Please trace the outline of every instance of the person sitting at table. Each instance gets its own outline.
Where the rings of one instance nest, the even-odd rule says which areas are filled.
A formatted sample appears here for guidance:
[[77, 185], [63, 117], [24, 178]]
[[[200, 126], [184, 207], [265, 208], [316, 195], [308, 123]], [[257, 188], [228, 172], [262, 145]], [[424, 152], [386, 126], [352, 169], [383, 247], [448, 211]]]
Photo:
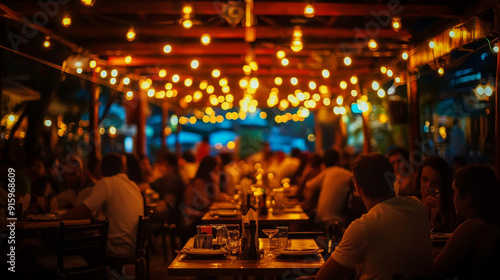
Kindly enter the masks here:
[[[307, 163], [303, 173], [304, 173], [299, 182], [297, 191], [295, 195], [302, 203], [305, 199], [304, 192], [306, 183], [318, 175], [322, 170], [323, 157], [318, 154], [314, 154]], [[316, 195], [316, 199], [312, 199], [315, 203], [309, 207], [308, 208], [305, 204], [301, 206], [308, 209], [313, 207], [317, 204], [317, 200], [319, 193]]]
[[290, 157], [286, 157], [284, 160], [280, 161], [279, 166], [277, 172], [277, 178], [280, 183], [282, 179], [287, 178], [291, 179], [294, 174], [296, 173], [299, 168], [301, 163], [300, 159], [301, 153], [300, 149], [294, 147], [291, 151]]
[[126, 174], [126, 168], [121, 156], [115, 153], [109, 153], [103, 156], [102, 163], [102, 172], [103, 178], [96, 183], [89, 197], [83, 201], [80, 205], [68, 211], [63, 217], [63, 219], [77, 219], [89, 217], [92, 212], [101, 211], [105, 217], [109, 219], [109, 229], [106, 256], [112, 258], [132, 258], [135, 253], [135, 249], [138, 221], [138, 217], [144, 214], [143, 201], [140, 191], [137, 185], [128, 178]]
[[175, 223], [179, 222], [180, 216], [179, 207], [178, 207], [183, 200], [184, 194], [186, 188], [183, 179], [179, 172], [178, 159], [176, 155], [172, 153], [168, 153], [162, 156], [161, 164], [158, 165], [158, 169], [162, 172], [163, 176], [152, 182], [150, 184], [151, 189], [158, 193], [160, 200], [158, 203], [156, 210], [160, 213], [167, 213], [170, 218], [170, 222]]
[[355, 186], [369, 212], [351, 223], [345, 232], [340, 243], [315, 276], [316, 280], [333, 279], [347, 279], [354, 268], [356, 272], [356, 279], [408, 279], [432, 274], [432, 247], [429, 234], [429, 227], [427, 215], [424, 205], [414, 197], [397, 197], [392, 190], [392, 182], [388, 180], [386, 175], [395, 171], [387, 158], [380, 154], [371, 153], [358, 156], [352, 163], [352, 168]]
[[314, 221], [317, 224], [329, 223], [335, 221], [343, 222], [345, 218], [344, 210], [350, 189], [350, 184], [352, 177], [352, 173], [349, 171], [337, 166], [339, 161], [339, 153], [334, 150], [329, 150], [324, 153], [323, 161], [327, 168], [325, 169], [310, 181], [306, 183], [306, 200], [311, 198], [316, 191], [320, 189], [316, 210], [316, 215]]
[[409, 155], [408, 151], [401, 147], [394, 147], [387, 152], [387, 157], [393, 166], [394, 170], [395, 179], [394, 184], [394, 191], [396, 195], [403, 196], [417, 196], [418, 192], [416, 188], [414, 170], [413, 166], [410, 164]]
[[58, 209], [65, 209], [67, 210], [73, 208], [83, 202], [90, 194], [94, 185], [94, 182], [84, 174], [82, 162], [78, 156], [70, 155], [63, 160], [57, 172], [61, 180], [63, 191], [53, 197], [57, 202]]
[[471, 165], [458, 170], [453, 186], [455, 208], [458, 216], [465, 218], [464, 222], [454, 231], [444, 248], [434, 261], [435, 272], [446, 277], [458, 277], [458, 279], [491, 279], [498, 278], [498, 266], [500, 260], [500, 184], [492, 169], [485, 165]]
[[426, 207], [433, 232], [443, 232], [450, 233], [454, 231], [457, 225], [457, 220], [453, 204], [452, 183], [452, 173], [446, 161], [440, 157], [434, 156], [428, 156], [418, 168], [417, 171], [416, 181], [419, 197]]

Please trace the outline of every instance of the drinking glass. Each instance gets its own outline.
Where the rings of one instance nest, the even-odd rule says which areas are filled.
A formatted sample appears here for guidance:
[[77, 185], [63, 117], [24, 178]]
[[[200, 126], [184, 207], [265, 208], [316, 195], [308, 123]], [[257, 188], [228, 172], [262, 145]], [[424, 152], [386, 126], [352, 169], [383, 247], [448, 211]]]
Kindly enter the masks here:
[[239, 251], [240, 244], [239, 231], [237, 230], [230, 230], [228, 231], [227, 232], [227, 241], [226, 245], [228, 253], [228, 257], [233, 260], [237, 258], [237, 255]]
[[222, 245], [223, 231], [225, 227], [225, 225], [223, 224], [216, 224], [211, 226], [215, 229], [216, 229], [216, 244], [213, 246], [215, 247], [217, 247], [213, 249], [218, 249], [222, 248]]
[[269, 255], [272, 256], [272, 248], [271, 243], [272, 245], [272, 239], [274, 235], [278, 233], [279, 230], [277, 229], [263, 229], [262, 232], [264, 232], [269, 238]]

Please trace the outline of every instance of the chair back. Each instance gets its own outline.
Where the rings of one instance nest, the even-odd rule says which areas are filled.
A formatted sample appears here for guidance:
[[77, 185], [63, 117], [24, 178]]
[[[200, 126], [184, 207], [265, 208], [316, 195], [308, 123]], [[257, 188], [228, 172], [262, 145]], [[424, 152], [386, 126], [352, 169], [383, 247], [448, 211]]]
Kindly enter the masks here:
[[109, 222], [107, 221], [85, 225], [73, 225], [69, 226], [64, 224], [63, 220], [59, 227], [59, 232], [57, 248], [57, 264], [59, 273], [63, 273], [66, 269], [64, 265], [64, 256], [80, 256], [84, 258], [89, 265], [85, 268], [104, 266], [104, 261], [108, 235]]
[[151, 219], [147, 216], [143, 217], [144, 216], [139, 216], [137, 235], [136, 244], [136, 249], [135, 258], [137, 259], [142, 258], [146, 258], [148, 245], [149, 241]]

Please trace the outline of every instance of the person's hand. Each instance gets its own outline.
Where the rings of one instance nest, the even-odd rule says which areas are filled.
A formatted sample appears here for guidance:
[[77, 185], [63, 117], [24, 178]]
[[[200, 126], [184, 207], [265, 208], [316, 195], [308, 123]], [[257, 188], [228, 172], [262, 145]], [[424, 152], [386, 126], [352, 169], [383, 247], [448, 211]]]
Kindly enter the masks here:
[[434, 208], [440, 208], [441, 204], [441, 200], [442, 199], [431, 196], [427, 196], [424, 201], [423, 203], [428, 210]]

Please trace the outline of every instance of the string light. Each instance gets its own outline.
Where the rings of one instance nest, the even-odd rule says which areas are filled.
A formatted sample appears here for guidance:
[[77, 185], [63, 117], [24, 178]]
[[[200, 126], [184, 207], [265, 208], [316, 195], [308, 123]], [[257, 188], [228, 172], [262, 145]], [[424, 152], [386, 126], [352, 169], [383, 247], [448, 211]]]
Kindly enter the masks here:
[[314, 17], [315, 13], [315, 11], [314, 7], [310, 4], [308, 4], [304, 9], [304, 16], [308, 18], [310, 18]]
[[186, 3], [183, 5], [182, 12], [182, 16], [181, 20], [180, 20], [184, 28], [188, 29], [192, 27], [193, 23], [193, 21], [191, 20], [193, 9], [191, 5], [192, 4]]
[[92, 59], [89, 63], [89, 67], [93, 69], [94, 68], [97, 66], [97, 61], [93, 60]]
[[135, 27], [130, 27], [128, 31], [126, 36], [128, 41], [134, 41], [136, 36], [136, 34], [134, 28]]
[[393, 71], [390, 69], [387, 70], [387, 75], [388, 77], [392, 77], [393, 75]]
[[382, 74], [386, 74], [387, 72], [387, 68], [384, 66], [383, 65], [380, 69], [380, 70]]
[[45, 48], [49, 48], [51, 44], [50, 39], [50, 38], [48, 35], [45, 39], [44, 43], [43, 44]]
[[401, 30], [402, 26], [401, 22], [401, 18], [397, 17], [393, 17], [392, 19], [392, 23], [391, 24], [392, 28], [395, 32], [399, 32]]
[[281, 61], [281, 63], [283, 66], [287, 66], [289, 64], [289, 60], [287, 58], [283, 58]]
[[495, 43], [492, 49], [492, 50], [494, 53], [498, 53], [499, 51], [499, 47], [497, 43]]
[[297, 85], [298, 83], [298, 79], [294, 77], [293, 76], [290, 80], [291, 84], [293, 85]]
[[164, 46], [163, 51], [165, 53], [169, 53], [173, 50], [172, 49], [171, 45], [168, 44]]
[[325, 69], [322, 70], [322, 75], [324, 78], [328, 78], [330, 77], [330, 73], [329, 70]]
[[435, 42], [434, 41], [430, 41], [429, 44], [429, 46], [432, 50], [435, 46]]
[[64, 27], [68, 27], [71, 26], [72, 22], [72, 20], [69, 14], [67, 13], [65, 13], [62, 20], [62, 24]]
[[347, 87], [348, 86], [346, 81], [341, 81], [340, 84], [340, 88], [343, 90], [345, 90]]
[[377, 94], [380, 98], [386, 97], [385, 96], [386, 94], [385, 89], [384, 91], [382, 88], [378, 89]]
[[357, 84], [358, 80], [357, 76], [352, 76], [350, 79], [351, 84]]
[[206, 33], [202, 35], [200, 40], [201, 40], [202, 45], [204, 45], [205, 46], [210, 44], [211, 42], [211, 36], [207, 33]]
[[199, 67], [199, 63], [198, 60], [192, 60], [191, 63], [191, 68], [193, 69], [197, 69]]
[[438, 69], [438, 73], [441, 77], [442, 76], [444, 75], [444, 71], [443, 67], [439, 67]]
[[285, 56], [285, 52], [282, 50], [281, 50], [276, 53], [278, 54], [276, 54], [278, 59], [283, 59]]
[[282, 84], [282, 78], [280, 77], [275, 77], [274, 81], [277, 86], [278, 84], [278, 86]]
[[158, 73], [159, 77], [162, 78], [166, 77], [167, 73], [168, 72], [164, 69], [160, 69]]
[[130, 64], [132, 61], [132, 56], [129, 55], [125, 57], [124, 61], [126, 64]]
[[372, 51], [376, 51], [378, 49], [378, 45], [376, 41], [373, 39], [371, 39], [368, 43], [368, 48]]
[[377, 81], [373, 81], [372, 84], [372, 89], [374, 90], [378, 90], [380, 87], [379, 83]]
[[183, 20], [182, 25], [183, 23], [183, 27], [187, 29], [191, 28], [193, 24], [192, 20], [188, 19], [187, 20]]
[[451, 29], [448, 34], [450, 38], [454, 38], [456, 34], [454, 30], [452, 29]]
[[126, 77], [123, 79], [123, 84], [126, 85], [130, 84], [130, 78]]
[[292, 42], [290, 46], [290, 48], [293, 50], [291, 51], [297, 52], [301, 51], [303, 47], [302, 40], [302, 31], [300, 26], [296, 25], [293, 30], [293, 33]]
[[352, 61], [350, 57], [348, 56], [344, 58], [344, 63], [346, 66], [350, 66], [352, 63]]
[[315, 90], [317, 86], [315, 82], [314, 81], [310, 81], [309, 83], [309, 87], [311, 90]]
[[105, 70], [101, 71], [100, 74], [101, 78], [106, 78], [107, 74], [107, 71]]
[[219, 77], [221, 73], [220, 71], [221, 70], [215, 69], [211, 72], [211, 76], [214, 78], [218, 78]]
[[90, 7], [94, 5], [95, 1], [96, 0], [81, 0], [81, 3], [86, 6]]
[[193, 80], [191, 78], [187, 78], [184, 82], [184, 84], [186, 87], [190, 87], [193, 83]]
[[179, 75], [175, 74], [172, 76], [172, 82], [176, 83], [179, 82], [180, 79]]

